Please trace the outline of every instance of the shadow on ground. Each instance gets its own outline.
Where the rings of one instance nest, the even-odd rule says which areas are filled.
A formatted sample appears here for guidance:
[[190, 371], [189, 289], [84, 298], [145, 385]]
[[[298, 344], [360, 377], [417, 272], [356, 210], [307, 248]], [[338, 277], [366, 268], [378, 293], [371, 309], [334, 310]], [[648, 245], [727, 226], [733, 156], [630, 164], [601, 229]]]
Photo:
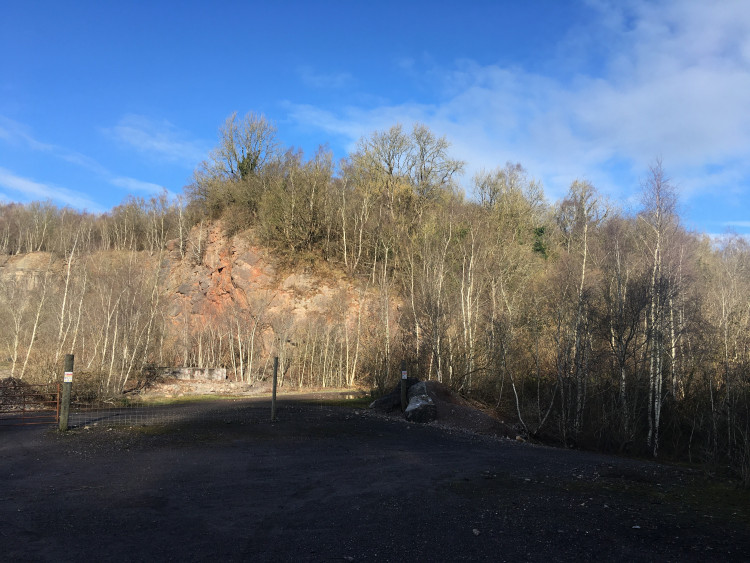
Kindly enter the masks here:
[[670, 561], [745, 560], [750, 549], [746, 493], [738, 491], [726, 502], [713, 502], [704, 495], [711, 485], [695, 472], [656, 464], [536, 446], [427, 425], [412, 424], [368, 411], [304, 402], [280, 401], [277, 422], [270, 424], [267, 400], [245, 400], [199, 405], [180, 421], [150, 426], [79, 428], [65, 434], [42, 428], [0, 428], [0, 467], [4, 482], [0, 498], [0, 542], [5, 560], [69, 560], [382, 561], [495, 561], [544, 560]]

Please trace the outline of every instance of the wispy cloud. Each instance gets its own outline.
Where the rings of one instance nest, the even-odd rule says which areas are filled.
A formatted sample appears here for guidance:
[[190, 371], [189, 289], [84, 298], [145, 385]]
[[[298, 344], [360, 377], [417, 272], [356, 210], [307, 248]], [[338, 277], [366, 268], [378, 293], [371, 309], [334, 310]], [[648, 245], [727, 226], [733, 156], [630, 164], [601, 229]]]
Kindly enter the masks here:
[[360, 135], [395, 124], [422, 121], [453, 142], [454, 153], [468, 162], [468, 177], [475, 169], [499, 166], [509, 160], [521, 162], [533, 174], [542, 178], [552, 199], [562, 196], [571, 181], [582, 174], [615, 198], [623, 198], [635, 187], [650, 161], [660, 156], [685, 197], [721, 191], [721, 195], [748, 198], [750, 129], [750, 12], [743, 0], [727, 0], [718, 4], [692, 0], [656, 2], [597, 0], [590, 2], [599, 15], [590, 28], [572, 30], [578, 39], [561, 43], [560, 60], [570, 57], [568, 68], [543, 75], [522, 69], [480, 64], [468, 60], [454, 62], [437, 74], [434, 68], [423, 71], [425, 80], [432, 80], [441, 101], [428, 105], [404, 104], [350, 107], [328, 110], [308, 105], [296, 105], [289, 108], [293, 118], [343, 138], [352, 146]]
[[0, 138], [13, 145], [21, 145], [25, 146], [33, 151], [48, 153], [59, 159], [84, 168], [101, 176], [107, 176], [109, 171], [95, 160], [79, 152], [70, 150], [66, 148], [53, 144], [43, 142], [34, 137], [31, 131], [26, 125], [10, 119], [4, 116], [0, 116]]
[[[125, 189], [129, 192], [157, 194], [166, 189], [158, 184], [113, 174], [109, 169], [87, 155], [56, 145], [39, 141], [26, 125], [0, 115], [0, 140], [16, 146], [20, 145], [37, 152], [42, 152], [93, 173], [103, 181], [113, 186]], [[0, 167], [2, 184], [20, 194], [25, 198], [36, 199], [49, 199], [90, 211], [102, 211], [101, 206], [81, 193], [51, 184], [46, 184], [28, 179]]]
[[111, 178], [111, 184], [128, 189], [129, 190], [137, 192], [156, 192], [165, 189], [164, 187], [157, 184], [146, 182], [131, 178], [124, 177]]
[[58, 186], [38, 182], [28, 178], [21, 177], [6, 169], [0, 167], [0, 187], [20, 195], [22, 199], [33, 200], [50, 200], [80, 209], [85, 209], [92, 212], [102, 212], [103, 210], [100, 205], [90, 199], [84, 194]]
[[750, 234], [745, 233], [743, 234], [741, 233], [726, 232], [722, 233], [706, 233], [706, 235], [716, 247], [720, 247], [732, 240], [739, 238], [750, 244]]
[[731, 227], [750, 228], [750, 221], [726, 221], [728, 222], [724, 222], [724, 226], [729, 227]]
[[23, 144], [34, 150], [45, 151], [53, 151], [57, 148], [53, 145], [42, 143], [36, 140], [31, 133], [30, 129], [25, 125], [0, 114], [0, 138], [9, 143], [15, 145]]
[[[343, 109], [336, 113], [311, 105], [286, 103], [289, 116], [292, 120], [300, 122], [339, 137], [343, 137], [347, 149], [351, 150], [355, 147], [355, 143], [359, 138], [367, 133], [386, 125], [386, 121], [381, 112], [384, 108], [369, 111], [364, 109], [351, 107]], [[414, 114], [410, 112], [403, 115], [410, 120], [414, 120]], [[394, 125], [394, 121], [387, 124]]]
[[111, 184], [126, 189], [130, 193], [144, 193], [152, 195], [158, 194], [165, 191], [171, 199], [177, 195], [159, 184], [143, 181], [128, 177], [116, 177], [109, 180]]
[[143, 116], [130, 114], [121, 118], [117, 125], [111, 128], [104, 129], [105, 133], [119, 142], [151, 157], [181, 164], [192, 168], [204, 158], [208, 151], [206, 147], [200, 142], [188, 139], [186, 134], [178, 129], [166, 120], [158, 121]]
[[354, 84], [354, 77], [350, 74], [345, 72], [333, 73], [326, 73], [318, 72], [310, 66], [302, 66], [297, 68], [297, 73], [304, 85], [312, 88], [321, 89], [338, 89], [350, 86]]

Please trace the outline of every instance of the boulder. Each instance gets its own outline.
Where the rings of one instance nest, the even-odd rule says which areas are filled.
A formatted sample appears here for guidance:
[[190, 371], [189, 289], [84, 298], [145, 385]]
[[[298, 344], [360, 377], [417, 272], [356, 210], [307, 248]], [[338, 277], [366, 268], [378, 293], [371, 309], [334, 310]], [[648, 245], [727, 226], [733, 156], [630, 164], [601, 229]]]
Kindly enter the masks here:
[[419, 381], [408, 387], [407, 392], [407, 400], [410, 401], [414, 397], [420, 395], [429, 395], [427, 386], [427, 382], [423, 381]]
[[[400, 386], [400, 381], [392, 390], [391, 392], [373, 401], [368, 408], [388, 413], [401, 409]], [[406, 380], [407, 388], [407, 397], [410, 397], [409, 390], [415, 385], [419, 383], [419, 380], [415, 378], [410, 378]]]
[[433, 400], [426, 394], [414, 394], [410, 399], [407, 407], [404, 413], [405, 419], [411, 422], [426, 423], [434, 421], [437, 417], [437, 408]]
[[388, 413], [400, 408], [400, 397], [396, 395], [392, 394], [388, 394], [375, 400], [371, 402], [368, 408]]

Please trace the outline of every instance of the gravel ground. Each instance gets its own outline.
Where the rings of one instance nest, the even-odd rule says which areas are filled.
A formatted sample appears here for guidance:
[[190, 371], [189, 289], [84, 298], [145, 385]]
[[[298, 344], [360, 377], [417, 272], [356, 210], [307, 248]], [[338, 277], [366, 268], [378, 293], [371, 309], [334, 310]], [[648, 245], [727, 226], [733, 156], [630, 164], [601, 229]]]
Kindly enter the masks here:
[[0, 470], [4, 480], [0, 494], [0, 544], [5, 561], [207, 561], [583, 561], [744, 561], [750, 557], [750, 511], [747, 492], [711, 482], [696, 471], [582, 452], [536, 446], [435, 425], [418, 425], [372, 412], [297, 401], [280, 401], [277, 423], [270, 423], [267, 399], [197, 404], [178, 422], [150, 426], [77, 428], [64, 434], [42, 427], [0, 427]]

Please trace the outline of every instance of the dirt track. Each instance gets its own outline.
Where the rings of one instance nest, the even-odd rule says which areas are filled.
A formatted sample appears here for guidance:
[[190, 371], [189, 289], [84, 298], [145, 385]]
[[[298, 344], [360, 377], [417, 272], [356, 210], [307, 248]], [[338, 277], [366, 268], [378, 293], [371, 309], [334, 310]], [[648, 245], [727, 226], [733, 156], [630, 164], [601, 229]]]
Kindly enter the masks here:
[[43, 428], [0, 428], [0, 470], [4, 480], [0, 494], [0, 543], [3, 560], [108, 561], [183, 560], [270, 561], [555, 561], [748, 560], [750, 546], [746, 493], [733, 494], [727, 501], [739, 503], [735, 507], [693, 496], [695, 491], [707, 491], [705, 482], [695, 473], [654, 464], [542, 447], [413, 424], [363, 411], [282, 401], [277, 424], [268, 423], [269, 403], [257, 400], [221, 404], [221, 416], [204, 417], [197, 407], [192, 418], [170, 426], [78, 429], [63, 435]]

